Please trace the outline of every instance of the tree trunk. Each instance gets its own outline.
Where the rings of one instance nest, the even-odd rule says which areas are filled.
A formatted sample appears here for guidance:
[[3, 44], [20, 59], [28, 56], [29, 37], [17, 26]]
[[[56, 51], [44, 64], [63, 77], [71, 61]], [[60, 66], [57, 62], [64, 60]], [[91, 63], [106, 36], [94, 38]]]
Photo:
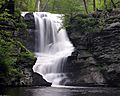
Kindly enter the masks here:
[[41, 3], [41, 0], [38, 0], [37, 7], [37, 11], [39, 12], [41, 8], [40, 9], [41, 5], [40, 7]]
[[86, 0], [83, 0], [85, 10], [88, 15], [87, 5]]
[[93, 11], [96, 11], [96, 0], [93, 0]]
[[35, 7], [35, 11], [37, 9], [38, 12], [42, 10], [42, 0], [36, 0]]

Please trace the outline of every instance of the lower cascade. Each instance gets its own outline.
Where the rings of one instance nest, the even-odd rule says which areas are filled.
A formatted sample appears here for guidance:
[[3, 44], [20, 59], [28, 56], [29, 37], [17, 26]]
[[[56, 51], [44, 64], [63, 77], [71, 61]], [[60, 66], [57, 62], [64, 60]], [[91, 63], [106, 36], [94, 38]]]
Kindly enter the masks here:
[[33, 71], [43, 76], [44, 79], [48, 82], [52, 83], [52, 86], [57, 85], [55, 86], [60, 85], [60, 83], [63, 79], [67, 78], [66, 74], [63, 71], [64, 64], [66, 63], [67, 57], [71, 55], [71, 54], [74, 50], [74, 48], [70, 41], [68, 37], [65, 29], [63, 29], [62, 19], [63, 15], [57, 14], [53, 14], [46, 12], [34, 12], [33, 15], [34, 15], [35, 23], [35, 54], [37, 58], [35, 65], [33, 67]]

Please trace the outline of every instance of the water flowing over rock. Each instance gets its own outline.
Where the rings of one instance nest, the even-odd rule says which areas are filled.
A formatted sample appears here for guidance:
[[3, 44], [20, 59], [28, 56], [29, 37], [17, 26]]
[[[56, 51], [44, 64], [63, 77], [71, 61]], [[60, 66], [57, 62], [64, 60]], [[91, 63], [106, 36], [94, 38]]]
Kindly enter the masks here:
[[53, 14], [45, 12], [36, 12], [32, 14], [34, 14], [35, 22], [35, 52], [37, 59], [37, 60], [34, 66], [33, 67], [33, 71], [42, 75], [45, 80], [52, 83], [54, 85], [59, 85], [59, 84], [63, 79], [67, 78], [66, 74], [64, 73], [63, 72], [63, 67], [66, 61], [68, 56], [70, 56], [74, 49], [74, 48], [70, 41], [69, 40], [67, 35], [65, 29], [62, 28], [62, 15], [58, 14]]
[[[37, 15], [38, 18], [40, 18], [42, 25], [41, 23], [39, 27], [35, 27], [37, 28], [44, 31], [36, 31], [32, 33], [38, 34], [38, 33], [43, 35], [46, 36], [44, 41], [45, 43], [41, 46], [45, 45], [43, 49], [39, 49], [41, 43], [37, 42], [35, 47], [37, 47], [35, 51], [38, 59], [34, 68], [37, 70], [37, 68], [41, 70], [41, 71], [35, 71], [38, 73], [35, 77], [33, 74], [33, 82], [37, 85], [44, 85], [48, 84], [43, 80], [42, 81], [42, 76], [39, 75], [39, 73], [44, 72], [43, 76], [47, 81], [47, 77], [50, 80], [54, 79], [54, 84], [58, 84], [69, 86], [120, 86], [120, 42], [120, 27], [119, 25], [120, 19], [115, 16], [113, 16], [105, 20], [105, 24], [104, 28], [101, 33], [96, 31], [94, 32], [85, 32], [85, 34], [82, 33], [81, 30], [86, 28], [81, 27], [83, 23], [81, 24], [80, 22], [73, 20], [72, 26], [67, 28], [69, 38], [75, 47], [75, 49], [73, 53], [71, 50], [72, 55], [67, 55], [65, 59], [64, 55], [65, 57], [65, 51], [60, 55], [61, 50], [65, 49], [67, 50], [70, 48], [73, 50], [71, 43], [68, 44], [72, 47], [62, 47], [66, 45], [69, 42], [68, 38], [65, 40], [61, 34], [64, 34], [63, 30], [53, 34], [52, 35], [49, 30], [52, 30], [52, 26], [47, 31], [39, 28], [44, 25], [46, 25], [44, 27], [48, 28], [48, 24], [50, 25], [59, 24], [55, 22], [57, 21], [58, 23], [59, 19], [55, 20], [55, 15], [48, 13], [39, 13], [35, 13], [34, 15]], [[47, 37], [54, 37], [55, 35], [55, 39], [50, 39], [48, 43], [46, 40], [50, 38]], [[38, 40], [39, 39], [40, 39], [38, 35], [36, 36], [36, 34], [33, 38]], [[26, 16], [30, 18], [32, 18], [33, 22], [33, 17], [34, 17], [32, 13], [32, 16]], [[62, 39], [56, 39], [56, 37], [62, 36]], [[31, 28], [34, 30], [34, 24], [35, 26], [34, 22]], [[62, 60], [65, 60], [66, 63], [60, 63], [63, 62]], [[57, 62], [56, 60], [61, 60], [61, 61], [62, 62]], [[63, 40], [63, 43], [57, 42], [60, 41]], [[58, 68], [60, 69], [58, 69], [53, 71], [51, 70]], [[47, 32], [51, 34], [45, 35], [46, 33]], [[53, 51], [56, 47], [57, 49], [58, 50], [54, 51]], [[54, 78], [50, 78], [51, 76], [56, 77]], [[40, 33], [38, 32], [44, 32], [44, 34]], [[47, 74], [49, 72], [52, 74]], [[67, 43], [64, 42], [67, 40], [67, 42]], [[37, 18], [35, 19], [37, 22]], [[54, 23], [50, 22], [54, 21]], [[40, 64], [40, 67], [36, 67], [39, 66]], [[47, 68], [49, 67], [50, 69]]]

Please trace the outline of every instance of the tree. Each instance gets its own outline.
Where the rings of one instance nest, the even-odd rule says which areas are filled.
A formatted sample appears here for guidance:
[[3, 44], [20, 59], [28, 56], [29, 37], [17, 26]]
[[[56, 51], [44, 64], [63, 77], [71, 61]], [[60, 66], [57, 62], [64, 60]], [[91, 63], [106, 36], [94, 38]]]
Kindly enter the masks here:
[[35, 11], [37, 8], [38, 13], [41, 9], [42, 7], [42, 0], [36, 0], [35, 7]]
[[85, 10], [88, 15], [87, 5], [86, 0], [83, 0]]
[[42, 1], [43, 0], [36, 0], [35, 7], [34, 11], [35, 10], [39, 11], [38, 12], [42, 11], [41, 12], [46, 10], [46, 8], [48, 4], [49, 0], [44, 1], [46, 0]]
[[93, 11], [96, 11], [96, 0], [93, 0]]

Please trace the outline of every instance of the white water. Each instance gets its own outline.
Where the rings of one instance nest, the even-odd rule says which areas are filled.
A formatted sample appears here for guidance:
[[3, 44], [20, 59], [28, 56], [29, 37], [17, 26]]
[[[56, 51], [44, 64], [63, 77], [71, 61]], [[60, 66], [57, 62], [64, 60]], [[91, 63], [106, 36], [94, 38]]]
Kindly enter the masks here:
[[36, 35], [36, 42], [35, 46], [36, 52], [35, 52], [37, 59], [37, 60], [34, 66], [33, 67], [33, 71], [42, 75], [45, 80], [52, 83], [52, 85], [59, 85], [61, 80], [68, 77], [61, 71], [63, 71], [63, 67], [66, 61], [68, 56], [70, 56], [74, 49], [73, 45], [71, 43], [68, 38], [67, 33], [66, 35], [66, 30], [62, 28], [62, 15], [58, 14], [53, 14], [45, 12], [35, 12], [32, 14], [34, 14], [36, 30], [35, 29]]

